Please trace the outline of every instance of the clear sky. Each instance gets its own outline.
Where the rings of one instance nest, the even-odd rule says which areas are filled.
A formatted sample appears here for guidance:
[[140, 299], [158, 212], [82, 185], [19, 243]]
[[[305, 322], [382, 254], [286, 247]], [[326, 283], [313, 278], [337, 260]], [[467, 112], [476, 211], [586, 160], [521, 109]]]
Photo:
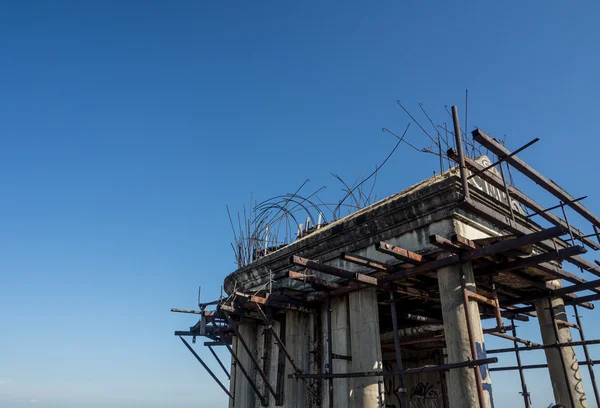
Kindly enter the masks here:
[[[259, 199], [292, 191], [308, 177], [313, 190], [327, 183], [334, 198], [342, 194], [329, 172], [351, 179], [382, 161], [394, 144], [393, 137], [380, 131], [384, 126], [400, 133], [410, 120], [394, 102], [399, 99], [416, 114], [420, 101], [438, 121], [449, 120], [443, 106], [457, 104], [464, 113], [465, 89], [469, 88], [469, 131], [475, 124], [497, 137], [507, 136], [507, 146], [513, 149], [538, 136], [542, 141], [521, 155], [534, 167], [568, 188], [575, 196], [590, 194], [584, 203], [600, 214], [600, 195], [594, 175], [598, 170], [597, 114], [600, 110], [599, 2], [379, 2], [41, 1], [0, 1], [0, 393], [0, 407], [224, 407], [226, 399], [172, 332], [194, 324], [193, 317], [169, 313], [171, 307], [194, 308], [199, 284], [206, 299], [218, 296], [221, 280], [234, 269], [225, 203], [238, 211], [252, 193]], [[431, 175], [436, 166], [436, 157], [415, 153], [404, 145], [381, 172], [377, 186], [378, 197], [384, 197]], [[493, 375], [496, 407], [519, 406], [517, 374]], [[534, 407], [546, 407], [553, 399], [545, 370], [527, 372]], [[425, 147], [424, 135], [414, 125], [406, 139]], [[533, 186], [535, 198], [550, 206], [556, 202]], [[533, 339], [538, 336], [534, 321], [520, 331]], [[587, 313], [588, 338], [600, 337]], [[525, 362], [540, 361], [541, 355], [525, 356]], [[492, 346], [511, 344], [489, 340]]]

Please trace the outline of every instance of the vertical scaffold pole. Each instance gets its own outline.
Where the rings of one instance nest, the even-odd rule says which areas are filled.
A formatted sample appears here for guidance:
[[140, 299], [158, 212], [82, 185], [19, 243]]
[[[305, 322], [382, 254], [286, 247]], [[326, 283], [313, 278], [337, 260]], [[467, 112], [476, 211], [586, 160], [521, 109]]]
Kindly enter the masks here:
[[513, 342], [515, 349], [515, 354], [518, 368], [519, 372], [522, 390], [521, 394], [522, 394], [524, 400], [524, 404], [525, 408], [530, 408], [531, 404], [530, 394], [529, 394], [525, 380], [524, 371], [522, 367], [522, 364], [518, 347], [516, 327], [513, 319], [511, 319], [512, 333], [514, 338]]
[[467, 200], [470, 198], [469, 191], [467, 175], [467, 170], [465, 165], [464, 154], [461, 135], [458, 113], [458, 110], [456, 106], [452, 106], [452, 114], [454, 126], [455, 139], [458, 153], [460, 172], [463, 190], [464, 199]]
[[[390, 302], [392, 322], [392, 328], [393, 332], [395, 349], [396, 365], [396, 370], [403, 370], [401, 355], [401, 348], [398, 333], [398, 325], [396, 304], [393, 292], [390, 292]], [[401, 402], [401, 406], [405, 406], [408, 407], [404, 375], [399, 375], [399, 389]]]
[[[331, 299], [329, 296], [327, 306], [327, 332], [328, 340], [327, 338], [328, 354], [327, 356], [328, 360], [328, 370], [330, 374], [333, 374], [333, 356], [332, 343], [333, 345], [332, 336], [332, 316]], [[328, 391], [329, 407], [332, 408], [334, 407], [333, 392], [333, 378], [328, 379]]]
[[[477, 351], [474, 339], [469, 308], [469, 300], [467, 292], [466, 281], [462, 264], [461, 265], [460, 272], [461, 276], [460, 280], [463, 297], [463, 301], [467, 328], [472, 357], [473, 361], [477, 359]], [[474, 366], [474, 371], [477, 387], [477, 391], [480, 408], [486, 408], [486, 404], [483, 389], [483, 383], [480, 370], [478, 366]], [[453, 111], [454, 113], [454, 106]]]
[[[596, 381], [595, 374], [593, 368], [593, 363], [590, 357], [588, 349], [587, 344], [583, 343], [583, 348], [590, 377], [597, 405], [600, 406], [600, 398]], [[585, 343], [585, 337], [583, 328], [580, 317], [578, 313], [577, 305], [573, 305], [573, 308], [576, 320], [581, 341]]]

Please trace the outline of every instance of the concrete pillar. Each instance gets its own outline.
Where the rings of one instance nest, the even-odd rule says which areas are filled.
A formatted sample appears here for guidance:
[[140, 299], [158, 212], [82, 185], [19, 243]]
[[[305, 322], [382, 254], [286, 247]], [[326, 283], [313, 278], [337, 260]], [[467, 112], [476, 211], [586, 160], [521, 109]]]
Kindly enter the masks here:
[[[314, 341], [313, 326], [313, 316], [305, 313], [288, 311], [286, 314], [286, 347], [297, 365], [302, 370], [306, 373], [310, 373], [311, 361], [311, 342]], [[284, 399], [286, 408], [307, 408], [312, 406], [310, 396], [302, 380], [289, 379], [287, 376], [294, 373], [293, 369], [290, 363], [286, 360]]]
[[[280, 349], [275, 340], [270, 333], [267, 334], [271, 337], [270, 341], [269, 370], [268, 374], [269, 382], [273, 388], [277, 391], [277, 384], [279, 373], [279, 359]], [[281, 331], [281, 326], [279, 322], [273, 320], [273, 328], [276, 333], [282, 338]], [[269, 407], [273, 408], [277, 407], [277, 400], [269, 393]]]
[[[235, 383], [235, 408], [255, 408], [257, 397], [249, 382], [242, 372], [236, 366]], [[232, 348], [238, 357], [251, 378], [256, 382], [256, 371], [250, 356], [246, 351], [241, 343], [234, 336], [234, 343]], [[238, 325], [240, 334], [254, 355], [256, 349], [256, 329], [254, 325], [248, 323]]]
[[[588, 406], [586, 397], [583, 386], [576, 355], [573, 347], [564, 347], [562, 350], [566, 363], [566, 376], [562, 363], [559, 349], [550, 349], [544, 350], [547, 359], [548, 367], [556, 403], [568, 408], [585, 408]], [[542, 338], [544, 344], [554, 344], [557, 342], [568, 342], [572, 341], [570, 330], [567, 326], [558, 325], [558, 329], [559, 339], [556, 338], [551, 315], [549, 309], [549, 303], [548, 299], [542, 299], [535, 302], [535, 305]], [[552, 299], [552, 304], [555, 314], [557, 320], [567, 321], [563, 299]], [[569, 388], [573, 394], [575, 406], [571, 405], [569, 394]]]
[[[469, 301], [469, 309], [474, 339], [476, 343], [477, 356], [472, 356], [466, 321], [460, 275], [465, 274], [467, 289], [475, 291], [474, 278], [472, 264], [469, 262], [461, 265], [455, 265], [437, 270], [442, 310], [448, 363], [463, 362], [472, 359], [480, 359], [486, 357], [483, 335], [478, 304], [474, 301]], [[476, 378], [473, 368], [450, 369], [447, 373], [447, 387], [449, 391], [449, 408], [479, 408]], [[494, 408], [493, 402], [491, 380], [487, 366], [479, 366], [482, 379], [486, 408]]]
[[[371, 288], [349, 293], [350, 336], [352, 363], [352, 372], [358, 372], [378, 370], [382, 369], [382, 360], [379, 323], [377, 293], [375, 289]], [[381, 377], [366, 377], [362, 378], [354, 378], [351, 382], [351, 406], [358, 408], [380, 408], [380, 398], [383, 398], [383, 383], [381, 383], [381, 396], [379, 393]]]
[[[332, 353], [347, 356], [351, 356], [350, 343], [350, 334], [348, 310], [348, 296], [331, 299], [331, 303], [332, 315], [331, 319], [332, 333]], [[350, 379], [337, 378], [333, 380], [333, 402], [335, 408], [347, 408], [349, 405], [349, 395]], [[322, 368], [328, 363], [328, 357], [327, 302], [324, 302], [321, 311], [321, 325], [323, 350], [322, 361]], [[351, 361], [340, 359], [333, 359], [333, 373], [344, 373], [351, 372]], [[329, 381], [327, 380], [322, 382], [322, 407], [329, 407]]]
[[[230, 394], [235, 397], [236, 387], [236, 376], [237, 374], [236, 363], [232, 356], [231, 358], [230, 375], [229, 390]], [[237, 353], [237, 338], [234, 337], [232, 340], [232, 344], [231, 347], [233, 351]], [[228, 408], [236, 408], [234, 404], [234, 400], [229, 397]]]

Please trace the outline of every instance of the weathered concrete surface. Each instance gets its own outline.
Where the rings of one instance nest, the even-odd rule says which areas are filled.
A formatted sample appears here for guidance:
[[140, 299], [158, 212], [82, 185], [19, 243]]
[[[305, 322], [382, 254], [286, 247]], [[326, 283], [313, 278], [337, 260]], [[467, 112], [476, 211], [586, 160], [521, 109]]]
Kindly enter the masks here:
[[[349, 294], [350, 335], [352, 362], [352, 372], [358, 372], [378, 370], [382, 369], [382, 361], [380, 341], [379, 319], [377, 293], [375, 289], [370, 288]], [[379, 388], [383, 391], [383, 387], [378, 384], [383, 381], [382, 377], [365, 377], [351, 379], [351, 401], [349, 406], [356, 408], [379, 408], [381, 404], [380, 399], [383, 399], [383, 393], [379, 396]]]
[[[405, 376], [406, 397], [408, 402], [409, 408], [445, 408], [444, 379], [444, 371], [435, 372], [419, 373]], [[402, 351], [403, 368], [412, 368], [421, 367], [425, 365], [436, 365], [443, 364], [443, 356], [440, 348], [439, 353], [433, 353], [429, 350], [423, 351], [410, 351], [406, 349]], [[401, 405], [401, 398], [399, 390], [400, 380], [399, 376], [393, 376], [384, 378], [385, 388], [385, 408], [406, 408]], [[383, 367], [387, 370], [396, 370], [396, 361], [385, 361]]]
[[[235, 359], [231, 358], [230, 373], [229, 391], [235, 398], [236, 386], [237, 380], [236, 382], [237, 371]], [[237, 346], [238, 348], [237, 342], [238, 342], [236, 337], [233, 337], [231, 347], [233, 351], [237, 353]], [[229, 398], [228, 403], [228, 408], [236, 408], [234, 404], [235, 402], [233, 399]]]
[[[428, 244], [428, 227], [436, 222], [449, 217], [455, 210], [460, 198], [460, 183], [455, 172], [448, 172], [422, 182], [375, 204], [328, 225], [313, 233], [243, 268], [239, 269], [226, 277], [224, 284], [225, 291], [230, 294], [235, 286], [240, 291], [255, 290], [266, 283], [270, 276], [274, 279], [273, 290], [280, 287], [291, 288], [302, 288], [303, 284], [286, 278], [289, 267], [289, 257], [294, 254], [329, 263], [339, 258], [340, 252], [356, 253], [382, 240], [389, 240], [397, 238], [406, 233], [415, 234], [419, 241]], [[421, 232], [417, 231], [420, 227], [424, 228]], [[326, 275], [322, 278], [332, 279]]]
[[[566, 361], [567, 375], [564, 373], [559, 349], [550, 349], [544, 350], [546, 357], [553, 390], [556, 402], [568, 408], [587, 408], [588, 405], [579, 368], [575, 351], [573, 347], [563, 347], [562, 351]], [[562, 343], [572, 341], [571, 333], [569, 328], [561, 325], [558, 326], [559, 339], [556, 338], [551, 315], [549, 310], [550, 304], [547, 299], [542, 299], [535, 302], [536, 311], [538, 315], [538, 321], [542, 338], [544, 344], [555, 344], [557, 341]], [[557, 320], [567, 321], [567, 314], [565, 313], [564, 300], [554, 298], [552, 304]], [[575, 402], [575, 407], [571, 406], [569, 395], [569, 389], [572, 391]], [[553, 281], [560, 286], [560, 281]]]
[[[456, 265], [438, 270], [438, 282], [439, 286], [447, 351], [447, 363], [453, 363], [466, 361], [474, 358], [478, 359], [485, 358], [485, 348], [478, 304], [473, 301], [469, 301], [469, 309], [473, 333], [478, 356], [472, 356], [467, 327], [460, 278], [464, 272], [468, 289], [475, 292], [474, 278], [471, 262], [460, 265]], [[470, 368], [448, 370], [447, 377], [447, 386], [449, 390], [449, 408], [456, 408], [479, 407], [476, 379], [474, 369]], [[487, 408], [494, 408], [492, 394], [491, 379], [487, 366], [480, 366], [479, 370], [481, 374]]]
[[[235, 408], [253, 408], [261, 405], [256, 405], [256, 395], [247, 379], [241, 372], [236, 370], [235, 387]], [[246, 351], [239, 340], [235, 339], [234, 343], [235, 347], [233, 349], [246, 370], [252, 378], [256, 378], [256, 372], [249, 354]], [[250, 350], [256, 356], [256, 335], [257, 331], [254, 324], [240, 324], [239, 330]]]
[[[296, 312], [286, 312], [286, 347], [297, 365], [301, 369], [306, 373], [311, 373], [312, 359], [311, 352], [315, 338], [313, 331], [314, 323], [314, 315]], [[285, 408], [307, 408], [312, 406], [310, 396], [303, 381], [299, 380], [288, 379], [286, 375], [295, 373], [290, 363], [286, 361], [284, 396], [285, 404]]]
[[[332, 353], [345, 356], [351, 356], [350, 341], [350, 326], [348, 310], [348, 296], [331, 299], [332, 320]], [[335, 408], [345, 408], [349, 406], [349, 394], [350, 380], [348, 379], [338, 378], [333, 380], [333, 400]], [[328, 359], [327, 303], [324, 303], [321, 310], [321, 326], [323, 351], [322, 356], [322, 367], [326, 367]], [[333, 373], [342, 373], [351, 372], [351, 361], [340, 359], [333, 359]], [[329, 407], [329, 390], [328, 392], [329, 381], [323, 381], [322, 388], [322, 407]]]

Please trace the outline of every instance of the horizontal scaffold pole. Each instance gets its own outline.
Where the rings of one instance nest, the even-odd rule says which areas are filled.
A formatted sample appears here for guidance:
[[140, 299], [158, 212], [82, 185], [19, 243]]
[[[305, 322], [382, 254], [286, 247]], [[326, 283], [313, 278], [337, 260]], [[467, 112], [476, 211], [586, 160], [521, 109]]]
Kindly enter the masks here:
[[[520, 351], [540, 350], [544, 349], [552, 349], [568, 347], [572, 347], [586, 345], [591, 345], [600, 344], [600, 339], [594, 339], [596, 340], [591, 340], [551, 344], [532, 346], [518, 347], [519, 352]], [[485, 354], [493, 354], [513, 352], [518, 349], [513, 347], [511, 348], [497, 349], [487, 350]]]
[[336, 373], [330, 374], [326, 373], [320, 374], [304, 374], [298, 375], [289, 373], [288, 378], [309, 378], [318, 379], [341, 378], [359, 378], [363, 377], [390, 376], [407, 375], [428, 372], [442, 371], [459, 368], [470, 367], [474, 367], [498, 362], [498, 358], [491, 358], [479, 359], [457, 363], [453, 363], [438, 365], [426, 366], [415, 368], [410, 368], [402, 370], [384, 371], [380, 370], [363, 372], [343, 373]]
[[[489, 372], [496, 371], [509, 371], [521, 369], [523, 370], [532, 369], [536, 369], [547, 368], [549, 364], [537, 364], [533, 365], [529, 365], [515, 366], [495, 367], [489, 368]], [[582, 366], [593, 365], [600, 364], [600, 360], [593, 360], [589, 362], [587, 361], [579, 361], [577, 365]]]

